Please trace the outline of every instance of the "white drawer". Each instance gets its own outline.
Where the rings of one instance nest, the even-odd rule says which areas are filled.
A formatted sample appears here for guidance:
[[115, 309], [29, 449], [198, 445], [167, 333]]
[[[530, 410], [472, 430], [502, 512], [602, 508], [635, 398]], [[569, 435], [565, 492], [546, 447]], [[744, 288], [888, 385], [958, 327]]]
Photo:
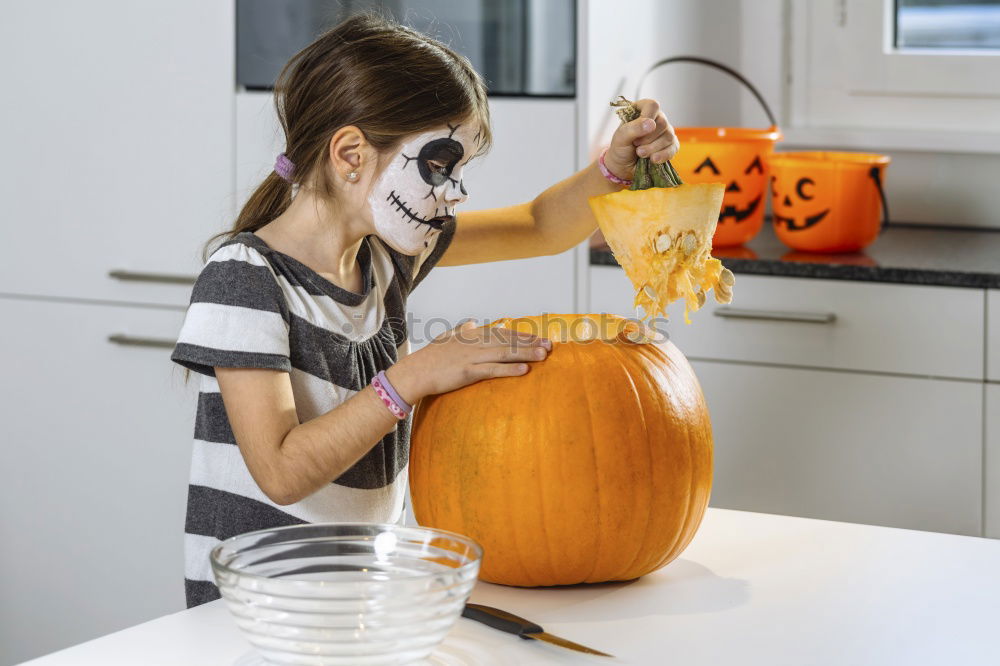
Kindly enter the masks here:
[[986, 372], [986, 378], [990, 381], [1000, 381], [1000, 290], [989, 290], [987, 294], [987, 319]]
[[693, 364], [711, 413], [715, 447], [711, 506], [743, 510], [980, 536], [983, 498], [982, 431], [982, 383], [700, 361]]
[[[983, 353], [984, 308], [983, 290], [780, 277], [738, 275], [733, 305], [720, 307], [710, 297], [708, 306], [692, 316], [692, 324], [684, 325], [682, 305], [674, 304], [667, 331], [686, 356], [697, 358], [895, 373], [952, 378], [983, 379], [984, 358]], [[620, 267], [592, 266], [591, 271], [591, 310], [633, 316], [631, 287]]]

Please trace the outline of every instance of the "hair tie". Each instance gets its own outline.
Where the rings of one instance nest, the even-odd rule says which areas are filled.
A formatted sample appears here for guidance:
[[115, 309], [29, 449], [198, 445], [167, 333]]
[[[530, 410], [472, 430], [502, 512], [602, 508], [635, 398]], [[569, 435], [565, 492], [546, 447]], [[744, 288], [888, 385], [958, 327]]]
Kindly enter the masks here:
[[291, 183], [295, 169], [295, 165], [284, 153], [280, 153], [275, 160], [274, 171], [284, 180]]

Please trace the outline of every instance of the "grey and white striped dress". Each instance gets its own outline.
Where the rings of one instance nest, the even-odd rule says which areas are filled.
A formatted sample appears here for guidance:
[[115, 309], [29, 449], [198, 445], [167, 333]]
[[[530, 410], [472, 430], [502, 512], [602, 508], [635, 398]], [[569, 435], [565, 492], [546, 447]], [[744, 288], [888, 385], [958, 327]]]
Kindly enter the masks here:
[[253, 233], [243, 232], [216, 249], [198, 277], [172, 359], [197, 373], [200, 383], [185, 530], [185, 584], [188, 608], [220, 597], [212, 579], [208, 554], [219, 541], [247, 531], [308, 522], [343, 521], [397, 522], [402, 516], [409, 448], [409, 420], [403, 421], [349, 470], [312, 495], [292, 505], [280, 506], [269, 500], [252, 479], [232, 433], [215, 376], [214, 367], [267, 368], [289, 372], [299, 421], [304, 422], [326, 413], [366, 386], [373, 376], [396, 361], [407, 338], [405, 307], [407, 296], [437, 262], [453, 238], [455, 225], [451, 222], [422, 256], [410, 257], [397, 253], [372, 235], [363, 240], [358, 257], [365, 278], [362, 293], [357, 294], [338, 287], [292, 257], [274, 250]]

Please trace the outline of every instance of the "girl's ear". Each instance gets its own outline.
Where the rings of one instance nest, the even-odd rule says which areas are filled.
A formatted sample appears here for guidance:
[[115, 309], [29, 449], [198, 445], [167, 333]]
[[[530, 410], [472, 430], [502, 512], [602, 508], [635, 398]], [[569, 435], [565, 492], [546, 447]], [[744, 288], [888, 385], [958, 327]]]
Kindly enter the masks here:
[[[376, 166], [368, 163], [372, 161], [373, 150], [362, 131], [355, 126], [345, 126], [336, 131], [329, 141], [329, 156], [332, 167], [339, 177], [350, 182], [356, 182], [361, 174], [363, 168]], [[349, 177], [352, 173], [356, 174], [354, 178]]]

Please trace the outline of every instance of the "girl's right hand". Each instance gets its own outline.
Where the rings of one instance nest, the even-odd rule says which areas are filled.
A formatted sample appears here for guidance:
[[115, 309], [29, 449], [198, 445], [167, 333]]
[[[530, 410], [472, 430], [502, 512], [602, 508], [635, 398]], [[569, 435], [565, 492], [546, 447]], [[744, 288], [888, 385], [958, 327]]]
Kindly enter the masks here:
[[551, 349], [551, 341], [534, 335], [493, 327], [480, 328], [470, 321], [435, 338], [430, 344], [400, 360], [387, 371], [388, 378], [403, 399], [412, 405], [427, 395], [449, 392], [484, 379], [522, 375], [528, 372], [528, 363], [544, 360]]

